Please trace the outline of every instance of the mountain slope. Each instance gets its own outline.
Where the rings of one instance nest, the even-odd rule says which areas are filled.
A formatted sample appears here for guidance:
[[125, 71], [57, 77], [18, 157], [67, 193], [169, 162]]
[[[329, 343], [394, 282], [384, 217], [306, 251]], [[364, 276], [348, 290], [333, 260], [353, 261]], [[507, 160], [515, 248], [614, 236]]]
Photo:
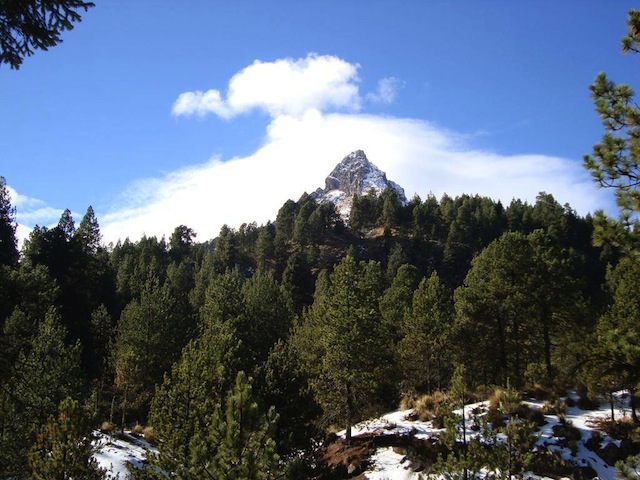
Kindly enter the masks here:
[[386, 174], [370, 162], [362, 150], [356, 150], [345, 157], [334, 169], [325, 180], [325, 189], [320, 188], [309, 196], [318, 203], [334, 202], [337, 210], [344, 219], [348, 220], [354, 196], [362, 196], [372, 191], [379, 196], [385, 189], [389, 188], [394, 191], [403, 205], [407, 203], [404, 189], [394, 182], [387, 179]]

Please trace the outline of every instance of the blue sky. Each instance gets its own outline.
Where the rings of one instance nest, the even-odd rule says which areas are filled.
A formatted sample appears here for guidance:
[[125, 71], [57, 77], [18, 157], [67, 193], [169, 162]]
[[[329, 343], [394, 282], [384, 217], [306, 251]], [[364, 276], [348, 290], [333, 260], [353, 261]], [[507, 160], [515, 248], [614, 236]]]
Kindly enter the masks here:
[[55, 225], [63, 209], [70, 208], [78, 222], [89, 204], [96, 210], [106, 241], [143, 235], [168, 235], [179, 223], [193, 227], [201, 241], [215, 236], [223, 222], [237, 228], [243, 222], [272, 220], [282, 202], [320, 186], [333, 166], [352, 150], [361, 149], [410, 195], [480, 193], [508, 202], [515, 196], [534, 202], [537, 191], [548, 191], [583, 214], [601, 207], [613, 213], [611, 194], [597, 190], [580, 163], [603, 132], [589, 96], [588, 85], [602, 69], [614, 80], [633, 84], [640, 72], [640, 60], [620, 53], [619, 42], [632, 1], [393, 1], [239, 1], [99, 0], [58, 47], [26, 59], [19, 72], [0, 67], [0, 171], [13, 191], [22, 238], [35, 225]]

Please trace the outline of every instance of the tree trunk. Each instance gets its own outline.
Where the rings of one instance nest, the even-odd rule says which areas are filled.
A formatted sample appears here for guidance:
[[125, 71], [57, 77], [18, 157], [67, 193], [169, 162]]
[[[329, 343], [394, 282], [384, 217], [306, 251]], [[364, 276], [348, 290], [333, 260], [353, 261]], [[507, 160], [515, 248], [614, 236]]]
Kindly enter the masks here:
[[501, 372], [501, 384], [506, 385], [508, 363], [507, 362], [506, 347], [504, 327], [502, 318], [500, 318], [498, 313], [497, 325], [498, 329], [498, 349], [499, 361]]
[[521, 351], [520, 342], [520, 326], [519, 315], [517, 311], [515, 313], [513, 324], [514, 341], [515, 345], [514, 372], [515, 387], [516, 389], [520, 388], [521, 384], [521, 359], [520, 355]]
[[463, 389], [462, 398], [462, 424], [463, 444], [463, 448], [465, 460], [464, 471], [464, 480], [468, 479], [467, 465], [466, 467], [468, 452], [466, 434], [466, 420], [465, 409], [466, 397], [466, 393]]
[[351, 382], [347, 380], [346, 385], [346, 404], [347, 408], [346, 417], [346, 428], [345, 439], [346, 443], [350, 443], [352, 436], [351, 430], [353, 418], [353, 401], [351, 393]]
[[635, 389], [629, 389], [630, 397], [630, 406], [632, 418], [635, 424], [639, 424], [640, 422], [638, 418], [636, 410], [636, 406]]
[[552, 372], [551, 353], [550, 327], [549, 322], [552, 318], [546, 319], [548, 318], [546, 313], [544, 313], [543, 324], [543, 334], [544, 352], [547, 378], [550, 382], [553, 376]]
[[609, 393], [610, 404], [611, 416], [611, 421], [614, 422], [615, 422], [614, 409], [614, 400], [613, 393], [611, 390]]
[[121, 429], [122, 433], [124, 433], [125, 427], [125, 419], [127, 404], [127, 396], [126, 387], [123, 394], [122, 410], [121, 415]]

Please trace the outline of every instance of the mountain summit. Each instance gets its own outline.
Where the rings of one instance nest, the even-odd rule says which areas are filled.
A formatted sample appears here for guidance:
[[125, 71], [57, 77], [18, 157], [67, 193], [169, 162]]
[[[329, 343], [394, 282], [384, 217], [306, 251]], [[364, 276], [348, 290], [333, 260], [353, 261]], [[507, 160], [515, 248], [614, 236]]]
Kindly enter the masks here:
[[388, 187], [395, 191], [401, 203], [407, 202], [403, 188], [394, 182], [387, 179], [386, 174], [368, 160], [363, 150], [356, 150], [345, 157], [334, 169], [325, 180], [325, 188], [317, 190], [310, 195], [317, 203], [333, 202], [336, 206], [337, 210], [343, 218], [348, 218], [350, 213], [354, 195], [362, 196], [373, 190], [377, 196]]

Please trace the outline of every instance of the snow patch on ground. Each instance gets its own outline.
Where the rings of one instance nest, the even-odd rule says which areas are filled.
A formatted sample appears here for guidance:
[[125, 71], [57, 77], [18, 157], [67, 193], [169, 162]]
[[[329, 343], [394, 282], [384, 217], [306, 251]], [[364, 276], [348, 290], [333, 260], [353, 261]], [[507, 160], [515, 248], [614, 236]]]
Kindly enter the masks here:
[[[611, 408], [609, 403], [603, 403], [597, 410], [588, 411], [575, 407], [566, 408], [565, 419], [581, 431], [582, 438], [576, 442], [577, 449], [574, 455], [569, 448], [559, 445], [559, 439], [553, 436], [553, 427], [562, 423], [557, 415], [545, 415], [546, 425], [541, 426], [538, 431], [540, 435], [537, 444], [559, 453], [563, 459], [573, 462], [578, 466], [591, 467], [596, 471], [600, 480], [615, 480], [618, 470], [608, 464], [594, 452], [588, 449], [585, 444], [589, 439], [594, 429], [593, 424], [600, 420], [607, 420], [611, 418]], [[380, 433], [393, 434], [407, 434], [414, 431], [416, 438], [424, 439], [438, 435], [442, 430], [434, 429], [431, 422], [411, 420], [414, 416], [412, 410], [403, 410], [389, 413], [378, 418], [360, 423], [352, 427], [352, 436]], [[365, 473], [366, 478], [380, 480], [384, 479], [395, 480], [418, 480], [419, 474], [409, 470], [403, 455], [395, 453], [392, 448], [379, 448], [372, 458], [372, 468]], [[614, 415], [617, 420], [629, 415], [625, 392], [618, 392], [615, 397]], [[464, 406], [467, 418], [471, 418], [471, 412], [488, 409], [488, 402], [481, 402]], [[528, 400], [523, 403], [534, 409], [541, 409], [545, 403], [535, 400]], [[603, 444], [611, 443], [620, 444], [602, 432]], [[469, 437], [477, 434], [470, 429], [472, 422], [469, 421], [467, 433]], [[527, 476], [532, 480], [545, 478], [531, 474]], [[344, 438], [346, 432], [343, 430], [337, 435]], [[461, 408], [455, 413], [462, 414]]]
[[127, 465], [130, 464], [139, 469], [145, 463], [148, 451], [156, 452], [156, 449], [144, 440], [125, 432], [123, 435], [113, 436], [105, 434], [99, 431], [95, 431], [94, 433], [97, 450], [93, 457], [98, 461], [100, 467], [106, 469], [108, 479], [117, 479], [122, 480], [126, 479], [128, 474]]
[[[565, 419], [580, 430], [582, 437], [576, 444], [575, 456], [570, 449], [559, 444], [559, 439], [553, 436], [553, 427], [562, 423], [557, 415], [545, 415], [546, 424], [538, 429], [540, 435], [537, 444], [559, 453], [564, 459], [569, 460], [580, 466], [589, 466], [596, 470], [599, 480], [614, 480], [618, 471], [615, 467], [610, 466], [594, 452], [589, 450], [585, 444], [591, 436], [596, 421], [610, 419], [611, 409], [609, 403], [603, 403], [597, 410], [587, 411], [574, 407], [566, 408]], [[114, 437], [94, 431], [98, 450], [95, 456], [101, 466], [109, 471], [108, 478], [123, 480], [127, 478], [127, 463], [139, 468], [144, 463], [148, 452], [156, 452], [155, 448], [143, 440], [128, 433], [120, 437]], [[353, 426], [351, 434], [355, 437], [365, 434], [389, 434], [407, 435], [412, 432], [416, 438], [425, 439], [439, 435], [442, 430], [433, 428], [432, 422], [426, 421], [414, 420], [413, 410], [399, 410]], [[371, 467], [365, 474], [366, 478], [374, 480], [418, 480], [419, 474], [410, 470], [404, 455], [395, 452], [391, 447], [380, 447], [371, 459]], [[615, 398], [614, 413], [617, 420], [629, 415], [627, 400], [624, 392], [618, 392]], [[488, 401], [465, 406], [465, 412], [470, 419], [472, 410], [481, 411], [488, 409]], [[535, 400], [528, 400], [523, 402], [532, 408], [541, 409], [545, 403]], [[603, 445], [618, 442], [602, 433]], [[527, 477], [534, 480], [543, 478], [532, 474]], [[343, 438], [346, 431], [342, 431], [337, 434]], [[468, 435], [477, 434], [468, 429]]]

